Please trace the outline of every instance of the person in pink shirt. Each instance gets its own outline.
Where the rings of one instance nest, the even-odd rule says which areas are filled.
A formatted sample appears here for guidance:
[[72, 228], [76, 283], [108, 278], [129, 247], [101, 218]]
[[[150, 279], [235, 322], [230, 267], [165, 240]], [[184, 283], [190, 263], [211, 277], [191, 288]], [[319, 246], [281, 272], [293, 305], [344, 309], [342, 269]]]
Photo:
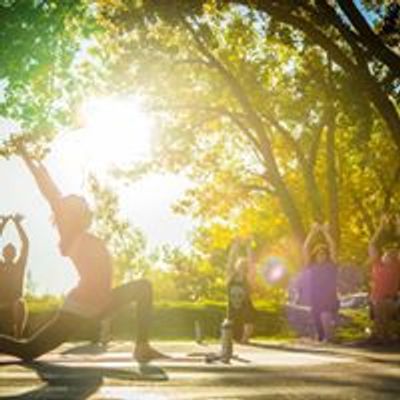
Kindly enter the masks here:
[[400, 286], [400, 277], [399, 238], [397, 237], [398, 223], [386, 216], [384, 216], [375, 234], [371, 240], [369, 247], [369, 255], [372, 266], [370, 299], [372, 308], [374, 322], [373, 339], [379, 342], [385, 343], [393, 339], [392, 323], [396, 315], [397, 309], [397, 303]]
[[133, 302], [137, 303], [137, 327], [136, 346], [134, 350], [134, 356], [140, 363], [165, 356], [152, 347], [149, 343], [149, 333], [152, 310], [152, 286], [150, 282], [144, 279], [133, 281], [113, 289], [111, 285], [112, 277], [112, 261], [104, 241], [89, 232], [92, 216], [90, 209], [84, 198], [76, 195], [62, 196], [43, 164], [30, 158], [21, 145], [19, 149], [22, 158], [35, 179], [39, 189], [51, 207], [54, 218], [54, 222], [60, 237], [59, 248], [62, 255], [70, 259], [79, 276], [79, 282], [68, 294], [64, 303], [54, 318], [27, 340], [19, 340], [5, 336], [0, 336], [0, 352], [12, 355], [27, 361], [32, 360], [50, 351], [69, 339], [74, 332], [87, 322], [91, 323], [95, 320], [101, 320], [110, 316], [114, 311], [127, 304]]

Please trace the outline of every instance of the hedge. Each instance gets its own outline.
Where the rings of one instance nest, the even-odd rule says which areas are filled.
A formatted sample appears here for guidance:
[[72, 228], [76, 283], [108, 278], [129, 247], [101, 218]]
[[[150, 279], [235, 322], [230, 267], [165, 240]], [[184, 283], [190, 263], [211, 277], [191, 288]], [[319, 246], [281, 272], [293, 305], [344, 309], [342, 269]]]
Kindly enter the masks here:
[[[225, 307], [223, 303], [180, 303], [160, 303], [155, 305], [152, 329], [152, 336], [156, 339], [193, 339], [195, 335], [195, 327], [196, 321], [200, 325], [203, 338], [213, 339], [220, 338], [220, 327], [225, 315]], [[256, 305], [258, 311], [255, 332], [255, 336], [271, 337], [286, 336], [290, 335], [284, 305], [273, 304], [264, 302]], [[112, 320], [112, 336], [116, 339], [127, 339], [132, 337], [136, 327], [134, 306], [129, 306], [116, 314]], [[28, 336], [43, 324], [55, 315], [56, 309], [53, 302], [51, 307], [41, 307], [35, 306], [31, 307], [25, 336]], [[94, 324], [83, 327], [78, 331], [73, 339], [80, 340], [84, 339], [95, 338], [98, 327]]]

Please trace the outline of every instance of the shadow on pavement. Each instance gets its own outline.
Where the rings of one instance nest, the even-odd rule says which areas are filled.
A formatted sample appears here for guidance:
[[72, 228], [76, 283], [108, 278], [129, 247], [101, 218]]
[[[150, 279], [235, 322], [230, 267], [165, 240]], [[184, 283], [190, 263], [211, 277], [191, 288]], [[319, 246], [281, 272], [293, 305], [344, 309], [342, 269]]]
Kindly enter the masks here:
[[[253, 342], [248, 345], [257, 348], [280, 351], [284, 351], [296, 353], [323, 355], [339, 357], [347, 357], [360, 358], [368, 362], [399, 366], [400, 365], [400, 361], [374, 357], [373, 354], [380, 355], [378, 354], [384, 355], [399, 354], [400, 350], [399, 346], [393, 347], [371, 346], [345, 345], [335, 348], [335, 344], [328, 347], [322, 347], [321, 345], [317, 344], [313, 347], [309, 345], [305, 346], [300, 345], [297, 347], [291, 345], [279, 344], [270, 344]], [[352, 350], [358, 350], [361, 352], [347, 352]]]
[[[280, 400], [296, 399], [319, 400], [323, 399], [346, 400], [352, 399], [357, 400], [396, 400], [400, 398], [399, 376], [393, 376], [376, 372], [359, 371], [356, 369], [351, 372], [337, 369], [307, 367], [297, 371], [271, 370], [257, 374], [251, 373], [237, 375], [221, 374], [219, 379], [213, 382], [214, 387], [254, 387], [263, 393], [260, 397], [251, 395], [244, 397], [239, 396], [234, 399]], [[310, 393], [311, 387], [314, 393]]]
[[43, 383], [40, 387], [35, 388], [21, 394], [0, 396], [0, 399], [16, 400], [33, 399], [52, 399], [75, 400], [82, 400], [86, 399], [97, 391], [103, 383], [105, 378], [109, 378], [118, 380], [141, 381], [163, 381], [168, 380], [168, 376], [161, 368], [147, 364], [139, 365], [137, 369], [131, 368], [93, 367], [73, 367], [60, 365], [44, 362], [32, 362], [28, 363], [20, 362], [1, 362], [0, 366], [9, 366], [16, 365], [28, 368], [36, 372], [38, 376]]
[[93, 355], [102, 354], [106, 352], [107, 352], [107, 347], [103, 345], [95, 343], [88, 343], [90, 344], [85, 344], [76, 346], [68, 349], [61, 353], [61, 354], [65, 355], [72, 354], [86, 354]]
[[367, 341], [369, 340], [361, 340], [363, 341], [359, 341], [346, 344], [344, 346], [349, 348], [352, 349], [357, 349], [364, 350], [375, 353], [380, 354], [387, 354], [400, 353], [400, 343], [395, 343], [384, 345], [372, 344]]
[[14, 395], [0, 396], [0, 399], [17, 399], [21, 400], [30, 399], [55, 399], [84, 400], [97, 391], [103, 383], [103, 376], [99, 373], [92, 373], [89, 377], [86, 373], [82, 375], [77, 368], [62, 367], [40, 362], [34, 362], [32, 363], [14, 363], [14, 365], [19, 365], [24, 366], [33, 370], [37, 373], [40, 379], [44, 384], [39, 387], [30, 390], [21, 394]]
[[296, 353], [315, 354], [321, 355], [322, 354], [339, 356], [344, 354], [337, 351], [332, 347], [321, 347], [317, 344], [313, 347], [309, 345], [303, 347], [301, 344], [297, 347], [292, 346], [294, 345], [280, 344], [272, 344], [252, 342], [247, 346], [258, 348], [271, 350], [284, 351]]

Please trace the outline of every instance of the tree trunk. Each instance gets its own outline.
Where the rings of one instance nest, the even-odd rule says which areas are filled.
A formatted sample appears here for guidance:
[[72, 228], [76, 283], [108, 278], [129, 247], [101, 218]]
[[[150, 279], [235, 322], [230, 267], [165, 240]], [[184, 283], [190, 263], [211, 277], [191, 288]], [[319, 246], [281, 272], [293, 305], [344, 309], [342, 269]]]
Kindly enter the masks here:
[[274, 127], [282, 134], [286, 141], [293, 149], [295, 153], [301, 169], [305, 186], [305, 189], [310, 202], [312, 216], [314, 221], [323, 222], [324, 216], [322, 202], [319, 188], [315, 176], [312, 163], [305, 155], [303, 150], [297, 141], [292, 137], [291, 133], [276, 120], [272, 115], [264, 116], [270, 124]]
[[292, 196], [287, 187], [280, 174], [271, 150], [269, 141], [265, 138], [261, 142], [261, 148], [264, 159], [272, 180], [272, 183], [275, 189], [275, 193], [279, 200], [283, 212], [287, 218], [292, 231], [299, 246], [302, 246], [305, 239], [305, 231], [301, 216]]
[[337, 180], [336, 157], [335, 134], [336, 127], [334, 109], [331, 103], [327, 114], [328, 117], [326, 133], [326, 174], [327, 182], [328, 204], [328, 210], [330, 229], [332, 237], [335, 242], [337, 250], [339, 250], [340, 240], [339, 210], [339, 189]]

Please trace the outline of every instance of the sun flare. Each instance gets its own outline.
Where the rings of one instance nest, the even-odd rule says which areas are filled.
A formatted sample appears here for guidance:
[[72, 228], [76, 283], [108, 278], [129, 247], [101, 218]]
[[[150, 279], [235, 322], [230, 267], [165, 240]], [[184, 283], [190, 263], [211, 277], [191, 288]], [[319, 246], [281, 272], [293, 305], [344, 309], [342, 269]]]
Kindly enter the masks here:
[[140, 101], [136, 98], [119, 99], [121, 98], [91, 98], [83, 103], [80, 113], [81, 128], [77, 131], [65, 133], [55, 144], [55, 153], [61, 164], [67, 179], [81, 175], [82, 180], [87, 173], [104, 175], [113, 167], [121, 167], [131, 163], [149, 158], [151, 153], [151, 138], [153, 126], [153, 120], [142, 108]]
[[152, 121], [148, 114], [143, 111], [140, 102], [136, 99], [93, 98], [85, 102], [82, 108], [82, 113], [84, 125], [84, 133], [86, 145], [90, 151], [90, 163], [96, 168], [107, 168], [113, 165], [118, 165], [128, 163], [136, 160], [145, 158], [150, 155], [151, 139]]

